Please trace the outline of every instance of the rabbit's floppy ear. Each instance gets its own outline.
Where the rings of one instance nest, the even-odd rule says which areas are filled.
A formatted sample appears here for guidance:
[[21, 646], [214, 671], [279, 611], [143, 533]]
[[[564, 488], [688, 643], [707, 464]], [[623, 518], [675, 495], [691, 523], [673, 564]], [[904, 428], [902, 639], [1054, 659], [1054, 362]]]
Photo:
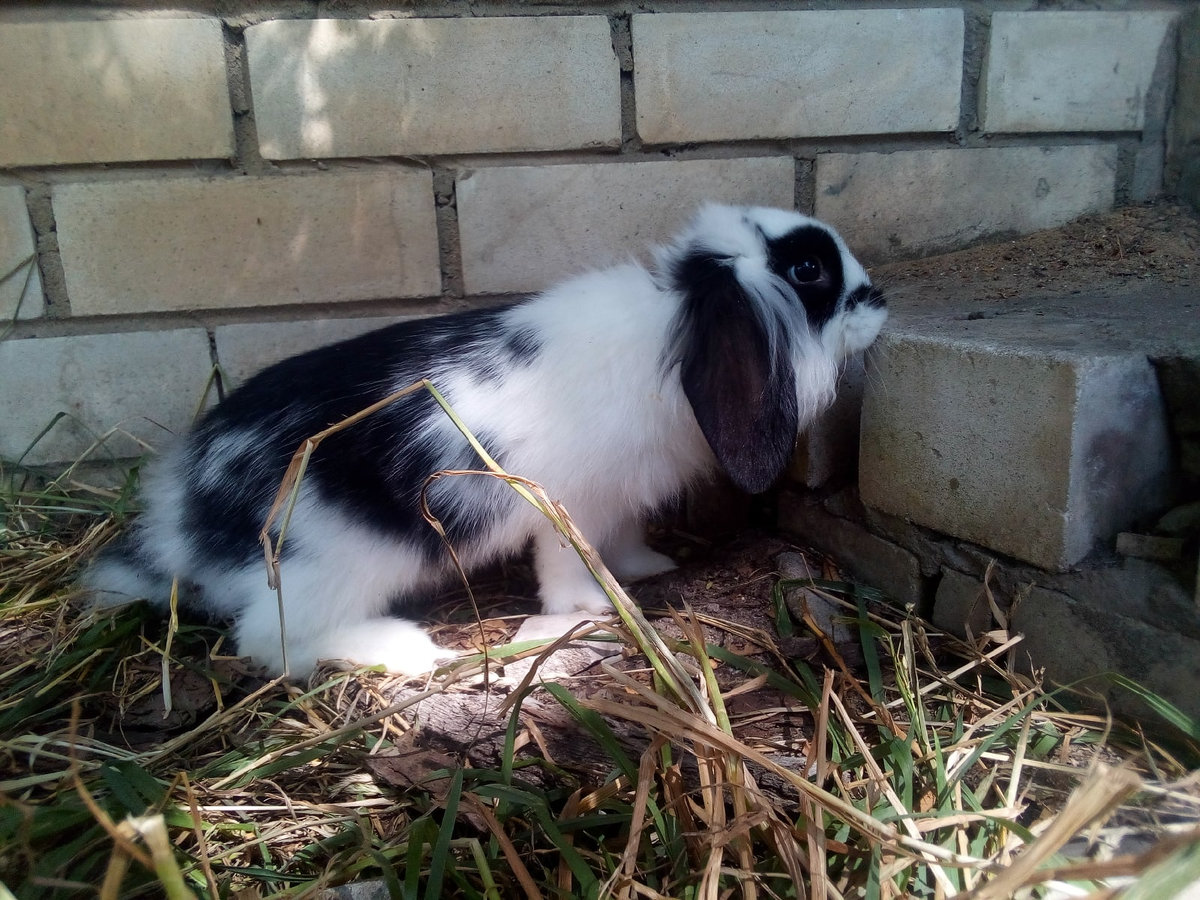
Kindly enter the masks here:
[[769, 311], [745, 290], [737, 277], [735, 259], [701, 253], [692, 255], [676, 268], [677, 283], [684, 296], [677, 329], [681, 384], [703, 434], [724, 471], [737, 486], [751, 493], [765, 492], [784, 470], [793, 452], [798, 430], [798, 407], [795, 370], [790, 362], [786, 337], [773, 328]]

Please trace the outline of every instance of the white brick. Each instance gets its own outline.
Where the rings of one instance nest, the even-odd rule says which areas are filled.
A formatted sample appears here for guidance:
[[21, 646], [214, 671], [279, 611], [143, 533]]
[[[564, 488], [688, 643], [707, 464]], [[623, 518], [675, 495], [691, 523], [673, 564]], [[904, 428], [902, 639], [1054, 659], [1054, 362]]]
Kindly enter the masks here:
[[[0, 456], [9, 461], [19, 458], [39, 434], [60, 413], [66, 413], [23, 459], [28, 465], [73, 461], [101, 434], [118, 427], [157, 447], [170, 435], [188, 427], [211, 370], [207, 335], [202, 329], [179, 330], [0, 341], [0, 422]], [[126, 435], [116, 434], [107, 441], [98, 458], [139, 456], [146, 448]]]
[[1143, 354], [1121, 356], [1062, 346], [1081, 345], [1076, 322], [1046, 326], [1032, 315], [1024, 325], [1024, 337], [994, 338], [991, 323], [981, 320], [972, 338], [889, 333], [874, 353], [864, 404], [859, 477], [862, 501], [869, 506], [1052, 570], [1069, 567], [1142, 516], [1156, 513], [1167, 499], [1171, 473], [1170, 444], [1163, 401], [1153, 367]]
[[840, 229], [853, 249], [868, 259], [954, 249], [991, 233], [1024, 233], [1060, 225], [1082, 214], [1111, 208], [1114, 202], [1117, 152], [1113, 145], [1081, 145], [1044, 149], [1027, 147], [906, 151], [891, 153], [826, 154], [818, 157], [816, 171], [816, 215]]
[[649, 245], [671, 239], [703, 201], [755, 204], [792, 208], [794, 164], [791, 158], [756, 158], [609, 164], [482, 168], [458, 180], [457, 192], [464, 278], [468, 292], [515, 292], [540, 290], [567, 276], [644, 256]]
[[25, 201], [25, 189], [19, 184], [0, 185], [0, 331], [5, 320], [10, 320], [15, 316], [24, 319], [40, 316], [44, 310], [40, 274], [35, 256], [35, 240]]
[[221, 27], [216, 19], [155, 19], [7, 24], [0, 27], [0, 166], [41, 165], [118, 161], [220, 158], [234, 154], [233, 130]]
[[457, 19], [270, 21], [247, 29], [246, 37], [257, 127], [262, 155], [273, 159], [562, 149], [618, 146], [620, 139], [619, 70], [606, 18], [596, 16]]
[[702, 13], [635, 15], [632, 22], [638, 133], [651, 143], [943, 131], [955, 129], [959, 117], [964, 31], [963, 12], [958, 9], [915, 9]]
[[57, 185], [52, 192], [62, 258], [73, 314], [86, 315], [256, 306], [431, 295], [440, 293], [440, 274], [430, 172], [374, 168], [368, 171], [295, 176], [241, 177], [206, 180], [167, 179]]
[[981, 105], [985, 132], [1106, 131], [1141, 130], [1144, 121], [1145, 101], [1158, 60], [1175, 14], [1165, 11], [1100, 12], [1095, 11], [997, 12], [993, 14]]
[[405, 317], [373, 317], [369, 318], [346, 318], [283, 322], [252, 323], [221, 326], [214, 329], [217, 357], [224, 375], [229, 379], [227, 386], [237, 386], [258, 371], [283, 359], [374, 330], [399, 321]]

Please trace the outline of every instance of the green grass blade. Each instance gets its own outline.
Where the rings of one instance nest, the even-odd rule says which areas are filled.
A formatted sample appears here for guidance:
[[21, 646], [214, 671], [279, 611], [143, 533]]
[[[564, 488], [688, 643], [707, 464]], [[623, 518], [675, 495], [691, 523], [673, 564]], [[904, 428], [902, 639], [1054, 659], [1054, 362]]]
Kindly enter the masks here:
[[771, 595], [772, 608], [776, 631], [780, 638], [786, 639], [794, 635], [795, 629], [790, 610], [786, 602], [786, 590], [794, 586], [808, 585], [805, 581], [794, 579], [783, 579], [774, 585]]
[[414, 900], [419, 896], [419, 883], [426, 846], [430, 846], [437, 837], [437, 828], [429, 818], [424, 817], [415, 821], [409, 830], [404, 882], [404, 897]]
[[1104, 678], [1132, 693], [1169, 724], [1193, 740], [1200, 741], [1200, 724], [1168, 701], [1159, 696], [1132, 679], [1118, 673], [1105, 673]]
[[447, 865], [452, 865], [450, 850], [455, 828], [458, 805], [461, 797], [463, 785], [463, 768], [455, 768], [445, 801], [441, 827], [431, 853], [429, 878], [426, 885], [425, 900], [441, 900], [442, 888]]
[[1172, 898], [1183, 898], [1185, 894], [1191, 896], [1188, 889], [1200, 883], [1200, 842], [1193, 842], [1177, 851], [1142, 875], [1121, 894], [1123, 900], [1168, 900]]

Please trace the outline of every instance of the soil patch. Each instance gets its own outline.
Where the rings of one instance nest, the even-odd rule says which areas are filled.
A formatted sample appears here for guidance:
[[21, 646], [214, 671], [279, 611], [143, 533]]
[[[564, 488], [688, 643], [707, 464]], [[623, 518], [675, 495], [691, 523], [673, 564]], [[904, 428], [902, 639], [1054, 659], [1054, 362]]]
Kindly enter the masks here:
[[872, 268], [872, 277], [901, 301], [938, 304], [945, 301], [964, 303], [1109, 290], [1136, 279], [1174, 286], [1197, 286], [1200, 266], [1200, 216], [1186, 207], [1163, 201], [1083, 217], [1065, 226], [999, 242], [993, 241], [950, 254], [886, 264]]

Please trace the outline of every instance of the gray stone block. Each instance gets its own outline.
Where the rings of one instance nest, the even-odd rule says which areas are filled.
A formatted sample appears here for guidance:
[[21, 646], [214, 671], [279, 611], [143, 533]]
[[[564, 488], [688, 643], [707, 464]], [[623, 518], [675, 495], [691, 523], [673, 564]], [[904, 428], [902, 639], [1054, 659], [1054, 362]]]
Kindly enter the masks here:
[[[188, 427], [211, 370], [208, 337], [203, 329], [172, 330], [0, 341], [0, 458], [13, 461], [22, 456], [26, 465], [72, 462], [102, 434], [119, 427], [106, 443], [98, 458], [137, 456], [163, 444], [172, 434]], [[25, 454], [37, 435], [54, 421], [54, 426]]]
[[228, 381], [226, 387], [235, 387], [259, 370], [288, 357], [359, 335], [399, 321], [407, 317], [370, 317], [357, 318], [318, 319], [301, 321], [236, 324], [217, 327], [214, 331], [217, 358]]
[[611, 147], [620, 145], [620, 74], [608, 22], [603, 16], [492, 16], [473, 18], [271, 20], [246, 29], [246, 42], [261, 154], [268, 159], [407, 155]]
[[927, 578], [936, 577], [946, 567], [968, 573], [982, 575], [993, 557], [981, 550], [875, 509], [868, 508], [861, 503], [855, 486], [830, 495], [823, 503], [824, 508], [835, 516], [865, 525], [871, 532], [913, 553], [919, 560], [922, 575]]
[[163, 18], [89, 21], [4, 22], [0, 34], [0, 167], [131, 161], [229, 158], [235, 151], [221, 24], [217, 18]]
[[984, 589], [984, 582], [950, 569], [944, 569], [936, 591], [931, 619], [938, 628], [960, 637], [967, 637], [968, 629], [972, 636], [977, 637], [992, 627], [992, 613]]
[[831, 153], [818, 155], [816, 167], [816, 216], [837, 226], [857, 255], [872, 261], [891, 257], [960, 249], [965, 243], [998, 233], [1024, 233], [1061, 225], [1081, 215], [1112, 208], [1115, 195], [1117, 154], [1115, 145], [1097, 144], [1050, 148], [1024, 147], [931, 149], [878, 153]]
[[42, 284], [35, 254], [34, 234], [26, 204], [24, 187], [19, 184], [1, 184], [0, 189], [0, 322], [14, 318], [27, 319], [42, 315], [45, 305], [42, 292]]
[[1191, 717], [1200, 716], [1200, 641], [1173, 631], [1159, 629], [1133, 618], [1100, 610], [1060, 593], [1039, 587], [1032, 589], [1014, 613], [1011, 629], [1026, 636], [1016, 649], [1019, 660], [1033, 667], [1044, 667], [1047, 679], [1055, 685], [1068, 685], [1087, 679], [1080, 689], [1104, 698], [1120, 711], [1145, 715], [1146, 707], [1129, 692], [1114, 688], [1106, 679], [1094, 677], [1118, 671], [1175, 704]]
[[1144, 357], [1037, 348], [1039, 334], [1034, 330], [1022, 350], [979, 333], [969, 337], [891, 333], [882, 341], [864, 403], [860, 482], [863, 502], [880, 510], [1052, 570], [1067, 568], [1141, 517], [1160, 512], [1170, 499], [1170, 448], [1164, 406], [1152, 366]]
[[1144, 559], [1169, 561], [1181, 559], [1183, 550], [1183, 543], [1182, 539], [1127, 532], [1121, 532], [1116, 539], [1116, 550], [1119, 555]]
[[1165, 156], [1165, 147], [1160, 138], [1137, 149], [1134, 156], [1133, 171], [1129, 187], [1129, 197], [1135, 204], [1156, 199], [1162, 195], [1164, 184]]
[[1145, 102], [1159, 57], [1176, 14], [1170, 11], [1108, 11], [1079, 11], [994, 12], [981, 101], [983, 130], [991, 132], [1142, 130], [1145, 117]]
[[701, 12], [637, 15], [632, 18], [638, 134], [647, 142], [656, 143], [894, 133], [950, 131], [959, 123], [964, 27], [963, 12], [956, 8]]
[[806, 543], [820, 551], [829, 554], [853, 579], [883, 591], [901, 604], [917, 606], [921, 601], [924, 587], [919, 561], [912, 553], [876, 536], [857, 524], [831, 515], [818, 505], [809, 503], [789, 491], [780, 496], [779, 523], [782, 528], [794, 532]]
[[1103, 613], [1114, 613], [1130, 617], [1154, 627], [1176, 632], [1200, 639], [1200, 607], [1193, 602], [1189, 565], [1165, 565], [1151, 560], [1128, 558], [1119, 564], [1092, 566], [1073, 572], [1055, 575], [1028, 571], [1011, 571], [1008, 575], [1010, 585], [1035, 582], [1041, 586], [1070, 596], [1080, 603]]
[[855, 357], [848, 361], [839, 380], [837, 396], [833, 405], [802, 434], [787, 474], [790, 478], [810, 489], [852, 480], [857, 470], [861, 413], [865, 376], [862, 357]]
[[790, 207], [794, 196], [795, 165], [790, 156], [566, 165], [482, 167], [458, 177], [456, 189], [464, 278], [467, 293], [499, 293], [543, 290], [563, 278], [646, 256], [651, 244], [671, 240], [704, 201]]

